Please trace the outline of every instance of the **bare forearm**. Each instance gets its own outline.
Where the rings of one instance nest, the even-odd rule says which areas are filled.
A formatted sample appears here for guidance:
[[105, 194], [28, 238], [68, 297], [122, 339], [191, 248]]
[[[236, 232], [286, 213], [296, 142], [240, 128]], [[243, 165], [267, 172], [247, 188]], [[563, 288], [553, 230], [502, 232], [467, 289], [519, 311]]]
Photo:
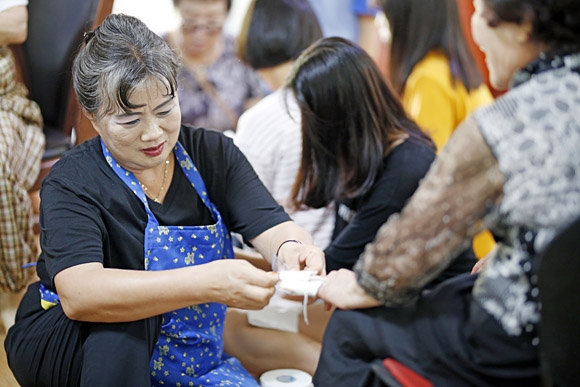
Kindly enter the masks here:
[[258, 253], [253, 250], [244, 250], [235, 246], [234, 249], [235, 259], [241, 259], [245, 260], [249, 262], [254, 266], [260, 269], [267, 271], [272, 270], [271, 265], [262, 255]]
[[65, 313], [69, 318], [82, 321], [111, 322], [134, 321], [196, 304], [208, 302], [218, 302], [242, 308], [255, 309], [265, 306], [274, 291], [273, 287], [277, 280], [277, 275], [264, 272], [253, 267], [247, 262], [235, 260], [221, 260], [206, 264], [164, 271], [149, 271], [106, 269], [97, 263], [84, 264], [64, 270], [55, 277], [55, 284]]
[[[200, 275], [206, 270], [202, 266], [165, 271], [142, 271], [111, 269], [104, 269], [98, 264], [88, 264], [70, 268], [56, 276], [55, 281], [64, 311], [72, 319], [86, 321], [110, 322], [131, 321], [149, 317], [197, 303], [207, 301], [210, 297], [211, 290], [207, 288], [204, 276]], [[191, 292], [194, 288], [198, 292]]]

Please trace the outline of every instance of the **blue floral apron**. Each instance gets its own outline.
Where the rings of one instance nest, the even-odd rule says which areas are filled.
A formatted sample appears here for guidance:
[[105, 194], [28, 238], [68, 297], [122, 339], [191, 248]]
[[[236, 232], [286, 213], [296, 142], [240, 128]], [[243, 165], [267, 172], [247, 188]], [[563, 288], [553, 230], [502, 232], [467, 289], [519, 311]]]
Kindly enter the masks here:
[[[160, 335], [151, 359], [151, 386], [201, 386], [205, 387], [222, 386], [256, 387], [258, 384], [236, 359], [224, 354], [222, 336], [226, 310], [226, 305], [218, 303], [206, 303], [191, 306], [164, 314]], [[174, 152], [180, 166], [201, 199], [210, 211], [216, 224], [201, 226], [160, 226], [149, 207], [147, 198], [136, 177], [118, 164], [101, 141], [102, 151], [107, 161], [114, 171], [144, 204], [148, 217], [144, 240], [145, 270], [168, 270], [187, 266], [198, 265], [234, 256], [229, 234], [215, 205], [209, 200], [204, 182], [189, 156], [181, 144], [177, 143]], [[41, 289], [44, 302], [58, 302], [58, 295]]]

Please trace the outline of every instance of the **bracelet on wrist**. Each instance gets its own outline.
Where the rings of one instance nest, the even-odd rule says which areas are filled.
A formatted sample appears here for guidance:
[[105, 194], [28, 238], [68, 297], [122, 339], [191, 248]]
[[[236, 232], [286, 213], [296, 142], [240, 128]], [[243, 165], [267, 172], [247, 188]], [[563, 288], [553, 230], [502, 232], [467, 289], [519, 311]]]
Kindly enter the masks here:
[[276, 252], [275, 257], [278, 257], [280, 250], [284, 244], [289, 243], [295, 243], [302, 244], [302, 242], [298, 240], [290, 239], [291, 240], [286, 240], [281, 243], [278, 248]]

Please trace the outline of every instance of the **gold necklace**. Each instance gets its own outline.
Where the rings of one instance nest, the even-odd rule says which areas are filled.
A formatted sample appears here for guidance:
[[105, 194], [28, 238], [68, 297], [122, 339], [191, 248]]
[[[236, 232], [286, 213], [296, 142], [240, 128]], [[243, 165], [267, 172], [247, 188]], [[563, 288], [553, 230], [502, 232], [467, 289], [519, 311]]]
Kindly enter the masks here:
[[164, 190], [168, 171], [169, 160], [166, 160], [165, 163], [164, 173], [162, 182], [161, 187], [157, 195], [153, 198], [150, 194], [148, 189], [144, 184], [139, 181], [139, 183], [143, 190], [145, 194], [155, 202], [160, 204], [160, 201], [158, 200], [160, 196]]

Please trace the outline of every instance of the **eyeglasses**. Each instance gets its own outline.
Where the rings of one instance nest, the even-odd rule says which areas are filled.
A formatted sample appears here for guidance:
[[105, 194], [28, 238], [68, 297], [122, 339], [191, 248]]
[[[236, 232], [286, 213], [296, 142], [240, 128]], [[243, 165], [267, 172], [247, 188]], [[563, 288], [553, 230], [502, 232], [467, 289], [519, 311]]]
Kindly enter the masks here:
[[220, 32], [223, 27], [223, 21], [212, 21], [203, 24], [199, 23], [189, 20], [184, 20], [181, 25], [182, 31], [186, 33], [205, 32], [210, 34]]

